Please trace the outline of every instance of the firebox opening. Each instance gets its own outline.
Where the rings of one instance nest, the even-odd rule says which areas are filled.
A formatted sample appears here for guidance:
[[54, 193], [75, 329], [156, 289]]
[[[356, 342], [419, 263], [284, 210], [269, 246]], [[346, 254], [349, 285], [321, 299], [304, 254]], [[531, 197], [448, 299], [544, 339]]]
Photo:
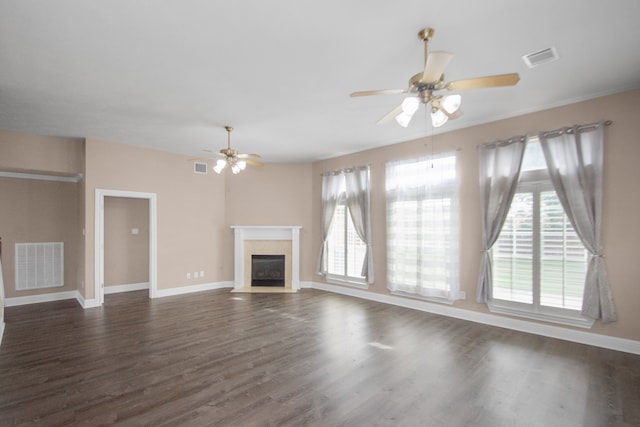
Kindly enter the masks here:
[[251, 276], [251, 286], [260, 286], [283, 287], [285, 286], [285, 255], [252, 255]]

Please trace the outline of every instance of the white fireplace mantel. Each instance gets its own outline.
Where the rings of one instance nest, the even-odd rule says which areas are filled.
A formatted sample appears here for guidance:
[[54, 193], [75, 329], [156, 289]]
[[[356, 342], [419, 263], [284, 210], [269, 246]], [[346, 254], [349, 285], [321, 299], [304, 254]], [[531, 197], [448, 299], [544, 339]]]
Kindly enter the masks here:
[[245, 284], [245, 241], [291, 241], [292, 252], [291, 255], [291, 291], [296, 291], [300, 289], [299, 267], [300, 261], [300, 232], [301, 226], [248, 226], [232, 225], [231, 227], [234, 231], [234, 291], [240, 292], [251, 288], [251, 284]]

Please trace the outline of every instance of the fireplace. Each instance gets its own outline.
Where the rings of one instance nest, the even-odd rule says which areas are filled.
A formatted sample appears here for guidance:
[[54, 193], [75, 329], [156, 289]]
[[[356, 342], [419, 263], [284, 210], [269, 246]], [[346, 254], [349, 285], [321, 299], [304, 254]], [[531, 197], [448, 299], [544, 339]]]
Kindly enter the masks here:
[[[234, 231], [234, 288], [232, 292], [267, 293], [284, 293], [297, 292], [300, 288], [300, 230], [301, 226], [230, 226]], [[258, 255], [256, 263], [261, 264], [258, 269], [262, 268], [263, 264], [267, 265], [267, 271], [256, 277], [253, 273], [254, 256]], [[272, 271], [277, 262], [281, 273], [276, 273]], [[266, 255], [268, 260], [261, 257]]]
[[251, 286], [260, 286], [281, 287], [285, 287], [285, 255], [253, 254], [251, 257]]

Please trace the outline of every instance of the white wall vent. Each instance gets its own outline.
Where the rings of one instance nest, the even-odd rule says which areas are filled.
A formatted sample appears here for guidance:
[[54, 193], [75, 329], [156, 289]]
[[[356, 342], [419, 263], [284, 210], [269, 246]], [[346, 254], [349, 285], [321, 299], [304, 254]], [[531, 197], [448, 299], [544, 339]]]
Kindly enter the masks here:
[[523, 59], [528, 68], [532, 68], [545, 63], [557, 60], [560, 58], [555, 47], [552, 47], [535, 52], [528, 54], [523, 56]]
[[64, 285], [64, 242], [47, 242], [45, 243], [15, 243], [15, 289], [20, 290], [39, 289], [43, 288], [60, 287]]
[[205, 162], [194, 162], [194, 173], [199, 174], [207, 174], [207, 163]]

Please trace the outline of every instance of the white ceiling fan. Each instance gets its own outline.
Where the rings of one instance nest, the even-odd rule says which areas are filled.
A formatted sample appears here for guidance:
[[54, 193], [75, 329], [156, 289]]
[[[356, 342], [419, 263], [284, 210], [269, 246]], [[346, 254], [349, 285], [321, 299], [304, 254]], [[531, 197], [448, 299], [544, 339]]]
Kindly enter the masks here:
[[350, 93], [352, 97], [376, 95], [409, 94], [401, 104], [382, 117], [377, 123], [382, 124], [393, 118], [403, 127], [407, 127], [411, 119], [421, 103], [430, 106], [431, 119], [434, 127], [442, 126], [450, 119], [455, 119], [461, 116], [462, 112], [459, 108], [461, 104], [461, 95], [457, 94], [447, 95], [441, 95], [436, 92], [443, 90], [455, 92], [465, 90], [516, 85], [520, 76], [516, 73], [503, 74], [459, 80], [445, 83], [444, 78], [444, 71], [453, 57], [452, 53], [441, 51], [428, 52], [428, 43], [434, 33], [434, 29], [428, 28], [419, 32], [418, 37], [424, 42], [424, 70], [410, 78], [408, 87], [404, 89], [368, 90]]

